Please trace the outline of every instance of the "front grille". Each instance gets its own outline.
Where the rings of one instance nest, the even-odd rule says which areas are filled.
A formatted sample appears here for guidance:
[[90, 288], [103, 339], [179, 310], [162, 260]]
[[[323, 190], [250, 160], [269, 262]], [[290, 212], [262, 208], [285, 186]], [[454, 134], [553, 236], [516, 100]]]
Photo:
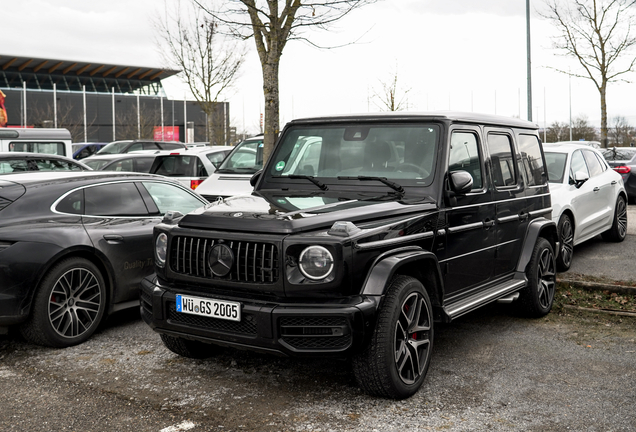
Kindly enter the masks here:
[[309, 317], [299, 316], [294, 317], [282, 317], [280, 320], [280, 328], [281, 340], [293, 348], [300, 350], [341, 350], [346, 348], [352, 343], [352, 338], [346, 318], [338, 316], [329, 316], [319, 317], [313, 316]]
[[[179, 236], [172, 239], [170, 254], [170, 267], [174, 272], [196, 277], [220, 279], [230, 281], [268, 283], [276, 283], [279, 276], [279, 254], [276, 245], [268, 243], [240, 241], [226, 241], [218, 239], [213, 239]], [[208, 264], [208, 259], [211, 248], [217, 243], [222, 243], [230, 247], [234, 256], [234, 262], [227, 276], [220, 277], [213, 275]]]
[[349, 346], [351, 342], [351, 335], [346, 336], [325, 338], [321, 338], [313, 337], [315, 338], [303, 337], [286, 337], [282, 339], [291, 346], [299, 350], [340, 350]]
[[168, 319], [174, 323], [182, 324], [192, 326], [224, 332], [252, 336], [256, 336], [257, 331], [255, 315], [248, 314], [244, 314], [240, 322], [226, 320], [189, 314], [185, 313], [176, 312], [176, 304], [173, 302], [167, 302], [168, 312]]
[[211, 195], [202, 195], [203, 197], [211, 203], [213, 203], [219, 200], [221, 200], [228, 197], [229, 196]]

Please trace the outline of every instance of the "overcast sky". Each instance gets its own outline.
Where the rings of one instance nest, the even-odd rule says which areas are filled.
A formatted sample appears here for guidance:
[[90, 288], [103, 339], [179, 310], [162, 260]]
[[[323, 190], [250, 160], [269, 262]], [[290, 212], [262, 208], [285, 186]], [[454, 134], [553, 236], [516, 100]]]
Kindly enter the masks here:
[[[281, 126], [293, 118], [329, 114], [377, 111], [379, 102], [372, 96], [381, 90], [381, 82], [391, 80], [397, 68], [398, 82], [403, 91], [409, 89], [408, 102], [410, 111], [449, 110], [471, 111], [527, 118], [526, 90], [526, 41], [525, 0], [384, 0], [356, 11], [326, 32], [313, 31], [305, 35], [322, 46], [333, 46], [362, 38], [357, 44], [331, 50], [320, 50], [294, 40], [285, 47], [280, 69]], [[3, 12], [3, 45], [0, 55], [15, 55], [143, 66], [164, 67], [152, 20], [165, 3], [161, 0], [0, 0]], [[573, 118], [584, 114], [592, 124], [600, 125], [600, 96], [591, 81], [560, 74], [551, 69], [555, 67], [580, 72], [578, 64], [554, 53], [550, 37], [553, 29], [535, 12], [544, 8], [543, 0], [532, 0], [531, 44], [532, 50], [533, 120], [541, 125], [569, 121], [570, 106]], [[233, 125], [251, 132], [257, 132], [263, 104], [261, 71], [253, 40], [246, 41], [249, 50], [242, 74], [233, 91], [227, 94]], [[610, 84], [608, 92], [608, 117], [624, 116], [636, 127], [636, 85], [625, 83]], [[177, 77], [163, 81], [169, 97], [176, 99], [191, 98]]]

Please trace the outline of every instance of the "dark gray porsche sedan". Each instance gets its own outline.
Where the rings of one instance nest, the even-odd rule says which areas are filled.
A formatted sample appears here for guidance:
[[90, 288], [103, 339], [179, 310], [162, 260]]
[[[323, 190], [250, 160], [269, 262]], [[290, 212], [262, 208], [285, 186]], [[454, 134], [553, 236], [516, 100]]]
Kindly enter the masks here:
[[175, 210], [184, 214], [206, 204], [205, 200], [190, 190], [161, 176], [128, 173], [86, 172], [36, 172], [3, 176], [0, 180], [0, 330], [16, 325], [29, 341], [46, 346], [63, 347], [78, 344], [90, 338], [105, 315], [125, 308], [139, 306], [139, 280], [153, 271], [153, 228], [167, 211]]

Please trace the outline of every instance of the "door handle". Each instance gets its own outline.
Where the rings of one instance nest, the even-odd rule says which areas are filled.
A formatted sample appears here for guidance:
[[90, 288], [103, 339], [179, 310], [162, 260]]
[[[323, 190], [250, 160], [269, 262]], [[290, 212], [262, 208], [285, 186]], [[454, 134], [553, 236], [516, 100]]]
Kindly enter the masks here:
[[486, 219], [484, 222], [484, 226], [487, 228], [494, 226], [495, 222], [495, 221], [490, 219]]
[[593, 190], [595, 192], [597, 192], [601, 189], [599, 187], [595, 187]]
[[617, 181], [613, 181], [612, 180], [611, 185], [616, 185], [617, 183]]
[[521, 212], [519, 215], [520, 222], [521, 221], [523, 221], [529, 218], [529, 214], [526, 212]]
[[104, 235], [103, 238], [107, 241], [111, 243], [117, 243], [125, 241], [123, 237], [124, 236], [111, 234], [112, 235]]

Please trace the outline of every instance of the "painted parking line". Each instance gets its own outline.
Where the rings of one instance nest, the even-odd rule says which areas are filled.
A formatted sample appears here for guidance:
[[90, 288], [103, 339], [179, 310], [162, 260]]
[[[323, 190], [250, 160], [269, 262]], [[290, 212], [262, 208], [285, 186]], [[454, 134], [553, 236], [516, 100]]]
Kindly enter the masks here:
[[159, 432], [176, 432], [187, 431], [192, 429], [196, 426], [194, 422], [189, 421], [185, 421], [181, 423], [176, 425], [170, 426], [160, 430]]

